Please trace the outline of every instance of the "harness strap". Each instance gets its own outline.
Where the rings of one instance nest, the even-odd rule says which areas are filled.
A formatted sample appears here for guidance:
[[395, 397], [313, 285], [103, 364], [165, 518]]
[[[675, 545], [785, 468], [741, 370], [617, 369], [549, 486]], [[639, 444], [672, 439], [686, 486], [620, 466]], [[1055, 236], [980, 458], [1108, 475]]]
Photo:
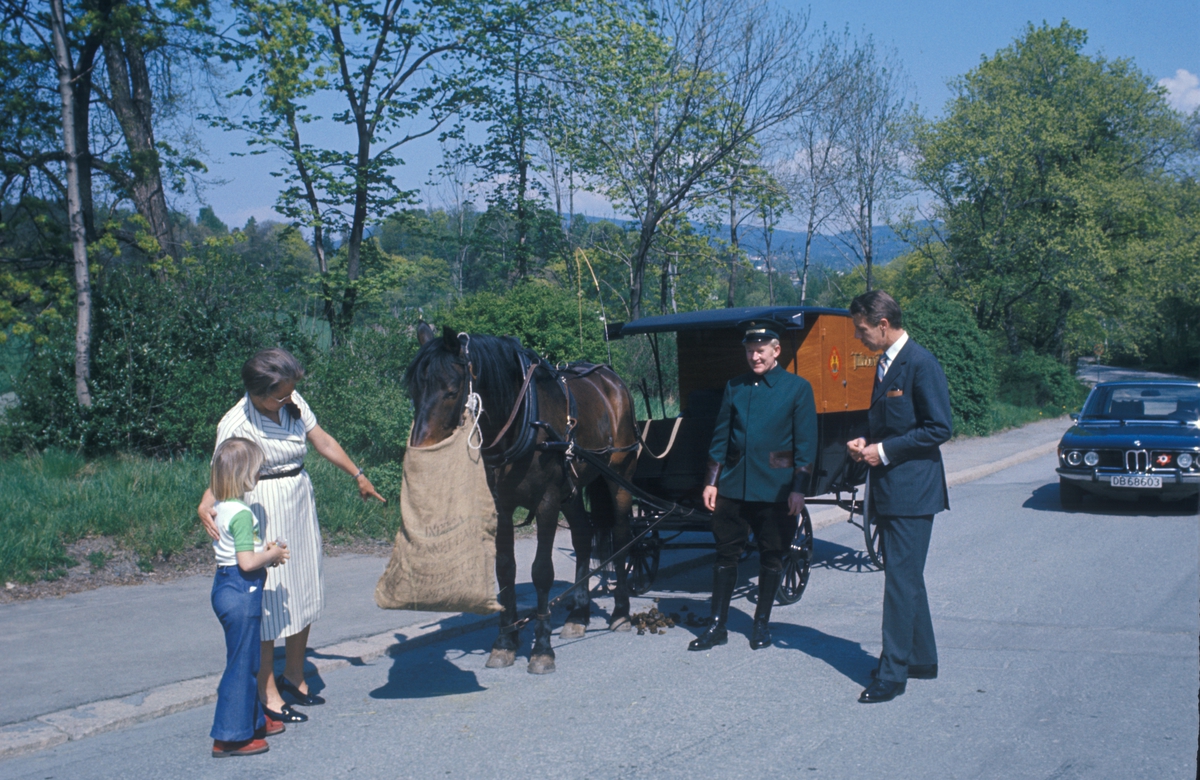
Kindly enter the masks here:
[[527, 371], [522, 385], [506, 422], [491, 444], [486, 448], [490, 449], [495, 448], [510, 428], [515, 420], [524, 402], [525, 394], [529, 388], [531, 382], [536, 369], [540, 363], [533, 361], [530, 365]]
[[657, 455], [652, 452], [645, 440], [646, 434], [647, 436], [652, 420], [647, 420], [642, 430], [638, 435], [639, 441], [645, 452], [653, 459], [660, 460], [666, 457], [671, 452], [681, 425], [683, 417], [676, 417], [666, 448], [661, 454]]

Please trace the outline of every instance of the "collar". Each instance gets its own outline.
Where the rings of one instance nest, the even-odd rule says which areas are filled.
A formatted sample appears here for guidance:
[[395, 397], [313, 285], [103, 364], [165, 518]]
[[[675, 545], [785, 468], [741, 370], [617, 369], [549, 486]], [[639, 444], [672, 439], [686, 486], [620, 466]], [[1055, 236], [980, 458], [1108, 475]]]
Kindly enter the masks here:
[[295, 430], [296, 422], [284, 408], [280, 410], [280, 423], [277, 423], [261, 412], [254, 406], [249, 394], [244, 395], [245, 413], [248, 420], [261, 434], [264, 438], [297, 441], [305, 441], [302, 428], [299, 433]]
[[768, 387], [773, 387], [782, 374], [788, 373], [778, 361], [775, 366], [764, 374], [759, 377]]
[[889, 369], [899, 353], [908, 341], [909, 337], [905, 330], [898, 339], [884, 353], [886, 357]]

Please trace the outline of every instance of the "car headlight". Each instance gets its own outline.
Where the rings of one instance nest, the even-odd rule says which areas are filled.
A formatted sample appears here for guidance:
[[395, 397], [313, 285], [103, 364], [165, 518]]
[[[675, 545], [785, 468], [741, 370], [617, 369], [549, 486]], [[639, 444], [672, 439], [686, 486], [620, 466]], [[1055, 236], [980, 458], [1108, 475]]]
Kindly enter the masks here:
[[1066, 460], [1069, 465], [1074, 466], [1080, 465], [1082, 461], [1082, 453], [1075, 451], [1069, 451], [1066, 455]]
[[1092, 467], [1097, 466], [1100, 460], [1100, 457], [1098, 453], [1094, 451], [1089, 451], [1084, 456], [1083, 461], [1087, 466]]
[[1177, 458], [1177, 463], [1180, 468], [1186, 469], [1191, 467], [1195, 460], [1194, 456], [1189, 453], [1181, 453]]

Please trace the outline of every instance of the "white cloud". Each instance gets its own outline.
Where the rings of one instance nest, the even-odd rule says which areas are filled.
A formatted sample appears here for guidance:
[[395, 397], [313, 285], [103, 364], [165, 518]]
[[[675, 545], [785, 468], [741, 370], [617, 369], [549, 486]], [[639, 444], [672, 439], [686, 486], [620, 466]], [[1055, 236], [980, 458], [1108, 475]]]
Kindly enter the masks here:
[[1162, 78], [1158, 81], [1158, 85], [1164, 87], [1168, 92], [1167, 100], [1176, 110], [1189, 114], [1196, 110], [1200, 105], [1200, 77], [1184, 69], [1178, 69], [1173, 77]]

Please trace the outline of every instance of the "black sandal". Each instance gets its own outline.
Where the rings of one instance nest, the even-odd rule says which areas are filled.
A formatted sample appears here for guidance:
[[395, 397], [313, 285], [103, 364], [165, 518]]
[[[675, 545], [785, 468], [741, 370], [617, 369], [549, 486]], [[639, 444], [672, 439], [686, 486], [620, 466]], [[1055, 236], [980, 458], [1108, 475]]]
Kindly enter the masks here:
[[283, 673], [276, 677], [277, 686], [280, 691], [288, 694], [296, 700], [296, 703], [302, 706], [313, 706], [325, 703], [325, 699], [321, 696], [310, 693], [302, 693], [297, 686], [287, 680]]
[[280, 721], [286, 723], [299, 723], [308, 721], [308, 716], [300, 711], [293, 709], [291, 705], [285, 703], [281, 708], [279, 712], [272, 711], [264, 705], [263, 708], [266, 715], [274, 720]]

